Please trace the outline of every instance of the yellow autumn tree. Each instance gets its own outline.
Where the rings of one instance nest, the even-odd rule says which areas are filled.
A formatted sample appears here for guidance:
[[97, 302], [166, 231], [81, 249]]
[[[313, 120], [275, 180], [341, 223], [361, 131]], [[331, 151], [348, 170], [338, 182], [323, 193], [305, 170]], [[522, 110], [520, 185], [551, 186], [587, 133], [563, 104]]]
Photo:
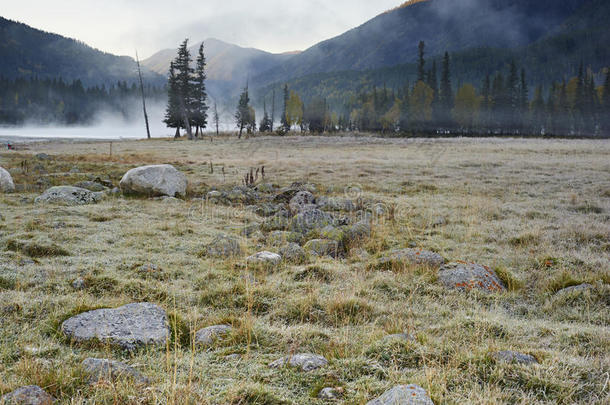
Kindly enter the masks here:
[[414, 123], [428, 121], [431, 119], [432, 111], [432, 107], [431, 107], [434, 96], [434, 90], [422, 81], [417, 81], [410, 96], [410, 104], [409, 104], [412, 120]]
[[471, 128], [477, 113], [480, 99], [477, 96], [476, 91], [473, 85], [466, 83], [458, 91], [455, 97], [455, 106], [453, 110], [453, 116], [456, 122], [463, 128]]
[[290, 127], [296, 125], [300, 126], [302, 124], [303, 116], [303, 104], [300, 98], [296, 92], [291, 91], [286, 107], [286, 118], [287, 122]]

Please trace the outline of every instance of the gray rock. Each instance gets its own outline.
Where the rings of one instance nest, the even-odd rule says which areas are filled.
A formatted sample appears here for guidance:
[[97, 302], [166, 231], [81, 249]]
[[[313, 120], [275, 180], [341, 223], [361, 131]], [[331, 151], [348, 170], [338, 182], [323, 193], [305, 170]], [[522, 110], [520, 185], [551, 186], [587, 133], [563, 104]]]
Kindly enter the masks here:
[[250, 206], [246, 208], [259, 216], [268, 218], [274, 216], [284, 205], [280, 205], [266, 202], [267, 203], [262, 203], [258, 205]]
[[369, 238], [371, 234], [371, 227], [369, 223], [365, 221], [361, 221], [357, 223], [348, 227], [345, 232], [345, 239], [347, 243], [353, 243], [360, 242]]
[[306, 252], [312, 255], [320, 257], [327, 256], [335, 258], [339, 257], [342, 253], [342, 252], [338, 241], [327, 239], [314, 239], [307, 242], [303, 247]]
[[268, 239], [269, 244], [276, 246], [280, 246], [286, 243], [294, 243], [301, 244], [303, 241], [303, 235], [299, 233], [295, 232], [285, 231], [274, 231], [269, 234]]
[[339, 389], [331, 387], [326, 387], [321, 390], [318, 394], [318, 398], [320, 399], [327, 400], [338, 400], [342, 398], [342, 393]]
[[92, 181], [84, 181], [74, 184], [75, 187], [83, 188], [93, 192], [99, 192], [104, 191], [107, 189], [102, 184]]
[[288, 366], [298, 368], [306, 372], [310, 371], [326, 366], [329, 362], [322, 356], [309, 353], [301, 353], [298, 354], [286, 356], [282, 358], [271, 363], [269, 366], [273, 368], [276, 368]]
[[351, 200], [344, 198], [334, 198], [323, 196], [316, 198], [316, 204], [319, 209], [324, 210], [331, 211], [335, 211], [352, 212], [356, 210], [356, 206]]
[[441, 268], [438, 274], [439, 280], [445, 287], [464, 291], [473, 289], [477, 289], [486, 292], [499, 292], [507, 290], [504, 283], [500, 280], [495, 272], [486, 266], [479, 265], [474, 263], [449, 263]]
[[296, 215], [292, 220], [291, 225], [291, 230], [305, 234], [313, 230], [321, 229], [329, 225], [333, 225], [335, 219], [329, 214], [316, 208], [312, 209], [303, 210]]
[[82, 313], [63, 322], [61, 328], [63, 333], [76, 341], [87, 341], [95, 339], [117, 345], [126, 349], [132, 350], [139, 346], [152, 344], [156, 345], [164, 344], [169, 337], [168, 319], [165, 311], [157, 305], [149, 303], [133, 303], [114, 309], [100, 309]]
[[237, 239], [227, 235], [217, 235], [204, 249], [204, 254], [209, 257], [222, 258], [234, 257], [242, 255], [242, 249], [238, 240]]
[[76, 166], [75, 166], [70, 169], [70, 173], [79, 173], [80, 171], [80, 169]]
[[40, 196], [35, 199], [35, 203], [51, 203], [71, 205], [84, 205], [97, 203], [101, 199], [99, 194], [95, 193], [83, 188], [68, 186], [56, 186], [48, 189]]
[[246, 261], [250, 267], [254, 267], [273, 268], [277, 266], [281, 262], [282, 258], [281, 256], [275, 253], [270, 252], [266, 251], [262, 251], [255, 254], [251, 256], [247, 257]]
[[229, 334], [233, 330], [232, 326], [228, 325], [214, 325], [202, 329], [196, 332], [195, 337], [195, 343], [199, 345], [205, 346], [209, 346], [213, 344], [216, 340], [224, 337]]
[[430, 251], [418, 249], [409, 248], [407, 249], [395, 249], [383, 255], [378, 261], [378, 267], [395, 269], [397, 267], [414, 265], [425, 266], [433, 268], [439, 268], [444, 262], [443, 257], [436, 253]]
[[261, 227], [264, 231], [269, 231], [284, 230], [288, 229], [291, 225], [291, 220], [285, 216], [283, 212], [278, 212], [273, 216], [266, 219], [263, 223]]
[[295, 243], [289, 243], [289, 244], [281, 248], [279, 252], [285, 262], [296, 264], [304, 264], [307, 260], [307, 256], [305, 251], [302, 247]]
[[35, 385], [31, 385], [18, 388], [18, 389], [5, 395], [0, 398], [0, 403], [8, 405], [50, 405], [54, 403], [55, 399], [40, 387]]
[[139, 384], [149, 384], [149, 379], [144, 376], [134, 368], [123, 363], [107, 359], [87, 358], [82, 363], [83, 370], [89, 375], [89, 383], [93, 384], [104, 381], [113, 382], [122, 379], [128, 379]]
[[295, 214], [301, 211], [305, 206], [309, 206], [314, 204], [315, 198], [313, 194], [308, 191], [301, 191], [294, 195], [291, 199], [289, 205], [291, 212]]
[[493, 354], [492, 356], [496, 361], [504, 363], [534, 364], [538, 362], [533, 356], [513, 351], [500, 351]]
[[567, 287], [557, 291], [556, 296], [562, 296], [566, 294], [568, 294], [580, 292], [589, 290], [594, 288], [594, 286], [590, 284], [586, 283], [578, 285]]
[[72, 287], [76, 290], [82, 290], [86, 288], [86, 283], [84, 279], [79, 277], [72, 282]]
[[260, 183], [255, 187], [256, 191], [257, 191], [261, 193], [270, 194], [274, 192], [275, 192], [276, 188], [273, 184], [269, 183]]
[[12, 177], [8, 171], [1, 167], [0, 168], [0, 192], [5, 193], [10, 193], [15, 191], [15, 186]]
[[402, 385], [396, 386], [388, 391], [378, 398], [368, 402], [367, 405], [433, 405], [432, 401], [425, 390], [417, 385], [411, 384], [409, 385]]
[[51, 158], [48, 154], [44, 153], [39, 153], [35, 155], [36, 158], [40, 160], [50, 160]]
[[33, 166], [32, 170], [37, 173], [40, 174], [48, 174], [48, 172], [43, 164], [37, 164]]
[[187, 181], [186, 176], [171, 165], [154, 165], [152, 166], [143, 166], [129, 170], [123, 177], [120, 182], [120, 187], [124, 194], [137, 194], [149, 196], [162, 196], [164, 195], [172, 197], [179, 196], [186, 196]]

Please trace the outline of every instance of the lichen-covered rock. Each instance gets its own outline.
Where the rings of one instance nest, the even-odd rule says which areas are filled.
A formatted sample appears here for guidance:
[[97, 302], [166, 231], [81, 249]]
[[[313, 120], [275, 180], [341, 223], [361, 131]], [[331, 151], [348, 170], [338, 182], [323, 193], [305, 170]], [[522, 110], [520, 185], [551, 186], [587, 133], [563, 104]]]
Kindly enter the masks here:
[[84, 371], [89, 377], [89, 383], [93, 384], [104, 381], [113, 382], [122, 379], [128, 379], [139, 384], [148, 384], [149, 380], [138, 371], [132, 367], [120, 362], [107, 359], [87, 358], [82, 363], [82, 367]]
[[1, 167], [0, 168], [0, 192], [5, 193], [11, 193], [15, 191], [15, 186], [12, 177], [8, 171]]
[[267, 202], [264, 202], [257, 205], [252, 205], [245, 208], [253, 212], [259, 216], [267, 218], [271, 217], [281, 210], [284, 206], [280, 204], [275, 204]]
[[71, 205], [79, 205], [94, 204], [101, 200], [103, 196], [97, 193], [82, 188], [69, 186], [56, 186], [48, 189], [40, 196], [35, 199], [35, 203], [53, 203]]
[[150, 196], [168, 196], [172, 197], [179, 196], [186, 196], [187, 181], [186, 176], [171, 165], [153, 165], [139, 167], [129, 170], [123, 177], [120, 182], [120, 187], [124, 194], [134, 194]]
[[330, 214], [313, 207], [312, 209], [303, 210], [296, 215], [292, 220], [291, 226], [291, 230], [305, 234], [313, 230], [321, 229], [329, 225], [333, 225], [334, 219]]
[[485, 292], [499, 292], [507, 290], [504, 284], [499, 278], [495, 272], [488, 267], [473, 263], [465, 263], [459, 262], [457, 263], [450, 263], [442, 267], [439, 271], [438, 275], [440, 283], [448, 288], [461, 290], [463, 291], [475, 289]]
[[500, 351], [491, 355], [496, 361], [504, 363], [534, 364], [538, 362], [533, 356], [513, 351]]
[[335, 198], [322, 196], [316, 199], [316, 204], [319, 209], [327, 211], [336, 211], [351, 212], [356, 210], [356, 206], [351, 200], [343, 198]]
[[299, 245], [295, 243], [290, 243], [287, 245], [282, 247], [279, 252], [282, 257], [283, 261], [293, 264], [304, 264], [307, 260], [307, 256], [305, 250]]
[[234, 329], [229, 325], [214, 325], [201, 329], [195, 333], [195, 344], [203, 346], [210, 346], [217, 340], [224, 337], [230, 333]]
[[226, 198], [231, 204], [235, 204], [248, 205], [255, 204], [262, 199], [261, 198], [260, 194], [254, 190], [248, 187], [244, 186], [237, 186], [232, 189], [226, 193]]
[[227, 258], [240, 256], [242, 253], [242, 249], [240, 244], [237, 239], [227, 235], [217, 235], [204, 249], [202, 253], [205, 256], [217, 258]]
[[366, 221], [361, 221], [348, 227], [347, 227], [345, 231], [345, 243], [350, 244], [361, 242], [369, 238], [371, 234], [371, 228], [370, 224]]
[[378, 398], [368, 402], [367, 405], [433, 405], [432, 401], [425, 390], [421, 387], [417, 385], [412, 384], [410, 385], [402, 385], [396, 386], [388, 391]]
[[396, 249], [386, 253], [378, 260], [377, 264], [379, 268], [398, 269], [402, 267], [415, 265], [436, 268], [440, 267], [444, 262], [443, 257], [436, 253], [426, 250], [407, 248], [409, 249]]
[[0, 403], [8, 405], [52, 405], [55, 401], [55, 399], [40, 387], [35, 385], [31, 385], [22, 387], [21, 387], [5, 395], [0, 398]]
[[330, 387], [326, 387], [321, 390], [318, 394], [318, 398], [320, 399], [327, 400], [337, 400], [341, 399], [343, 395], [341, 389], [337, 388]]
[[68, 319], [61, 324], [61, 331], [68, 337], [76, 341], [82, 341], [99, 340], [131, 350], [143, 345], [155, 345], [164, 344], [169, 336], [169, 327], [166, 312], [155, 304], [147, 303], [133, 303], [114, 309], [101, 309], [85, 312]]
[[291, 212], [295, 214], [301, 211], [304, 207], [309, 206], [314, 204], [315, 198], [313, 194], [307, 191], [301, 191], [294, 195], [291, 199], [289, 205]]
[[276, 246], [280, 246], [286, 243], [294, 243], [301, 244], [303, 241], [303, 235], [299, 233], [295, 232], [285, 231], [274, 231], [269, 234], [268, 239], [269, 244]]
[[276, 266], [281, 262], [282, 258], [281, 256], [275, 253], [270, 252], [266, 251], [262, 251], [248, 257], [246, 261], [250, 267], [274, 268]]
[[327, 256], [335, 258], [339, 257], [342, 254], [339, 243], [336, 241], [328, 239], [314, 239], [307, 242], [303, 247], [306, 252], [310, 254], [315, 256], [322, 257]]
[[262, 223], [261, 228], [262, 230], [267, 231], [285, 230], [289, 228], [292, 222], [290, 218], [288, 218], [283, 212], [279, 212], [272, 216], [268, 218]]
[[94, 192], [100, 192], [106, 190], [106, 187], [99, 183], [92, 181], [82, 181], [75, 184], [73, 185], [76, 187], [82, 188]]
[[326, 366], [329, 362], [322, 356], [309, 353], [301, 353], [298, 354], [286, 356], [282, 358], [271, 363], [269, 366], [273, 368], [277, 368], [287, 366], [298, 368], [306, 372], [310, 371]]

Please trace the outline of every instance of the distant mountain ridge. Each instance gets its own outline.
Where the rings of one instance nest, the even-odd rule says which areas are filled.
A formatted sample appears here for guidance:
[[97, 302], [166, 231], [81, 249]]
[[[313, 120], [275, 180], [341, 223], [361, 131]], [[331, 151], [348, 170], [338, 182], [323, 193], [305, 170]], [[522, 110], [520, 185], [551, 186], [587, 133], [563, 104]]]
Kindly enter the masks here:
[[[86, 86], [114, 84], [118, 81], [136, 82], [137, 78], [136, 63], [131, 57], [113, 55], [93, 48], [79, 41], [33, 28], [25, 24], [0, 17], [0, 76], [11, 79], [20, 77], [59, 78], [68, 81], [79, 79]], [[159, 85], [165, 82], [165, 77], [145, 68], [142, 73], [148, 83]]]

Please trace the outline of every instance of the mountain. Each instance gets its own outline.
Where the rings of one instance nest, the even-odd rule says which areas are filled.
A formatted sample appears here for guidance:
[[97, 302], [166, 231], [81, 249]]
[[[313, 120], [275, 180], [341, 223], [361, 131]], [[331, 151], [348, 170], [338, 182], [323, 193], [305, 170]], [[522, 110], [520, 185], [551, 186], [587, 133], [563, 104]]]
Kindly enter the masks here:
[[[94, 49], [79, 41], [39, 30], [24, 24], [0, 17], [0, 76], [11, 79], [19, 77], [61, 78], [65, 81], [80, 79], [85, 86], [114, 84], [118, 81], [136, 82], [137, 78], [136, 62], [129, 56], [117, 56]], [[143, 75], [148, 83], [158, 85], [166, 83], [165, 77], [148, 69], [143, 69]]]
[[[451, 70], [454, 87], [467, 82], [479, 87], [485, 75], [502, 71], [506, 73], [511, 61], [524, 68], [530, 85], [543, 85], [547, 90], [552, 82], [576, 76], [581, 62], [596, 75], [599, 85], [603, 80], [603, 68], [610, 68], [610, 32], [606, 23], [610, 20], [610, 2], [606, 0], [590, 0], [576, 10], [562, 22], [531, 43], [510, 48], [487, 46], [469, 48], [451, 53]], [[374, 86], [380, 88], [384, 86], [396, 90], [400, 89], [408, 82], [413, 84], [417, 76], [417, 63], [407, 63], [372, 69], [314, 73], [286, 80], [287, 84], [307, 102], [315, 97], [323, 97], [331, 107], [340, 111], [350, 99], [363, 92], [370, 92]], [[255, 101], [269, 96], [274, 88], [278, 92], [283, 86], [285, 81], [279, 81], [272, 84], [262, 86], [255, 91]], [[433, 60], [440, 68], [442, 54], [427, 57], [426, 66], [431, 66]]]
[[401, 6], [380, 15], [362, 25], [339, 36], [320, 43], [255, 77], [255, 82], [268, 83], [317, 73], [350, 70], [363, 70], [379, 68], [414, 62], [418, 54], [418, 44], [421, 39], [426, 42], [427, 55], [438, 55], [446, 51], [455, 52], [473, 48], [488, 47], [511, 49], [528, 45], [558, 29], [565, 20], [591, 0], [420, 0], [405, 3]]
[[[252, 48], [245, 48], [216, 39], [211, 38], [204, 41], [205, 52], [207, 65], [207, 76], [209, 80], [236, 83], [243, 86], [248, 78], [264, 72], [293, 57], [295, 53], [274, 54]], [[160, 74], [166, 75], [169, 69], [170, 63], [176, 56], [177, 50], [167, 49], [158, 52], [149, 58], [142, 61], [143, 65]], [[188, 49], [195, 60], [201, 41]]]

